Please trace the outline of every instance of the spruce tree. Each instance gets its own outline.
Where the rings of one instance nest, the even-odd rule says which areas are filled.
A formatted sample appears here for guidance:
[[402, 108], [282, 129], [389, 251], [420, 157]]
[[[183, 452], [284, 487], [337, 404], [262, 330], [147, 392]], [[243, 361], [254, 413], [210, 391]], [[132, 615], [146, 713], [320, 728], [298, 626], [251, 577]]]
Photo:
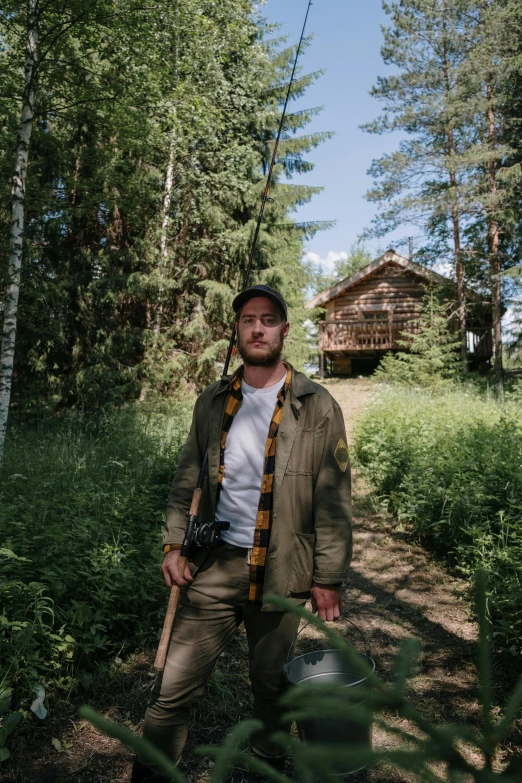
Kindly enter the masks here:
[[307, 259], [303, 263], [307, 276], [307, 288], [313, 296], [331, 287], [337, 283], [349, 277], [356, 272], [371, 263], [373, 258], [370, 252], [362, 242], [356, 242], [352, 244], [347, 253], [341, 255], [334, 263], [334, 269], [332, 273], [325, 273], [323, 266], [319, 263]]
[[439, 387], [456, 378], [461, 368], [458, 352], [460, 337], [449, 329], [448, 321], [451, 314], [448, 302], [443, 301], [439, 291], [430, 285], [426, 290], [417, 320], [414, 325], [406, 326], [397, 342], [403, 350], [396, 353], [389, 352], [381, 361], [376, 373], [377, 379], [401, 384]]

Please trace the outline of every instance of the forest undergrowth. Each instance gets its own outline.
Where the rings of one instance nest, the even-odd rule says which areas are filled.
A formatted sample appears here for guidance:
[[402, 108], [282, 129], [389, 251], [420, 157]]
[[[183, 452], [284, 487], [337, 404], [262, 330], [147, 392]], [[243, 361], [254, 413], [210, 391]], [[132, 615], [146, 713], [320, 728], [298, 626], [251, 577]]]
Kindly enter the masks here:
[[[9, 470], [2, 477], [2, 546], [15, 522], [25, 520], [26, 541], [21, 532], [8, 544], [17, 556], [31, 559], [24, 583], [37, 578], [46, 586], [46, 597], [55, 614], [48, 628], [26, 609], [30, 633], [27, 654], [12, 653], [25, 663], [23, 671], [12, 667], [11, 706], [30, 716], [19, 730], [2, 742], [13, 752], [0, 774], [7, 783], [53, 783], [74, 780], [79, 783], [128, 781], [133, 754], [77, 716], [79, 705], [88, 703], [101, 714], [138, 734], [153, 681], [152, 662], [167, 595], [160, 579], [158, 541], [168, 488], [188, 422], [189, 404], [172, 403], [132, 407], [94, 419], [76, 414], [36, 425], [17, 423], [10, 441]], [[354, 474], [354, 560], [338, 631], [350, 639], [349, 617], [366, 634], [381, 675], [392, 684], [394, 660], [404, 639], [419, 638], [424, 651], [411, 685], [411, 699], [432, 721], [478, 726], [474, 643], [476, 634], [462, 597], [467, 581], [448, 576], [412, 539], [411, 534], [392, 530], [389, 517], [378, 512], [357, 469]], [[249, 717], [251, 707], [246, 640], [241, 630], [223, 653], [210, 680], [207, 694], [198, 703], [192, 731], [181, 769], [192, 783], [208, 783], [214, 769], [213, 762], [195, 752], [199, 745], [220, 745], [236, 724]], [[345, 412], [350, 443], [353, 424], [367, 405], [372, 386], [357, 381], [327, 383]], [[495, 662], [495, 704], [504, 702], [517, 677], [512, 655]], [[127, 543], [110, 563], [117, 578], [109, 580], [105, 570], [99, 580], [90, 571], [95, 552], [104, 553], [122, 531]], [[419, 779], [382, 762], [369, 770], [370, 783], [403, 783]], [[73, 572], [81, 571], [66, 593], [51, 592], [52, 584], [43, 577], [59, 568]], [[519, 721], [494, 764], [497, 772], [520, 747]], [[377, 753], [395, 752], [399, 741], [376, 726], [373, 745]], [[100, 612], [106, 631], [74, 614], [76, 600]], [[300, 651], [320, 648], [325, 641], [306, 628], [301, 636]], [[3, 629], [2, 654], [24, 637]], [[408, 727], [394, 709], [385, 711], [396, 733]], [[249, 772], [240, 764], [231, 777], [233, 783], [250, 781]], [[44, 632], [59, 645], [52, 665]], [[45, 721], [34, 718], [29, 707], [50, 709]], [[33, 691], [34, 682], [45, 685], [46, 694]], [[80, 654], [82, 644], [91, 644], [91, 654]], [[90, 524], [91, 550], [84, 552]], [[7, 498], [11, 509], [9, 518], [4, 510]], [[77, 542], [69, 528], [77, 528]], [[2, 715], [2, 726], [10, 725]]]
[[[168, 491], [189, 424], [191, 405], [190, 401], [145, 404], [93, 415], [70, 413], [38, 422], [13, 422], [5, 459], [0, 471], [0, 656], [3, 663], [0, 678], [0, 716], [13, 711], [45, 717], [50, 695], [63, 697], [77, 687], [88, 688], [96, 672], [133, 650], [142, 650], [153, 644], [162, 621], [164, 588], [159, 568], [161, 559], [160, 534]], [[6, 738], [0, 737], [0, 761], [8, 757]]]
[[480, 568], [487, 572], [489, 584], [488, 611], [496, 644], [515, 654], [522, 652], [522, 413], [520, 405], [520, 389], [516, 389], [501, 401], [492, 393], [479, 391], [471, 385], [454, 385], [441, 392], [412, 388], [382, 387], [358, 424], [355, 439], [355, 458], [375, 491], [394, 516], [399, 529], [408, 529], [462, 576], [470, 577]]

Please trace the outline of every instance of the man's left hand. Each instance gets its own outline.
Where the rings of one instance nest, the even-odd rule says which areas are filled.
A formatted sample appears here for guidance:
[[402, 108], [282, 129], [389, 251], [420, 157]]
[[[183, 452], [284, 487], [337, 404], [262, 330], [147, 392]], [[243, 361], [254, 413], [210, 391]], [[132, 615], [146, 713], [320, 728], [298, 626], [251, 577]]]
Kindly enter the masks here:
[[338, 585], [318, 585], [314, 583], [311, 589], [311, 595], [312, 611], [318, 614], [321, 619], [327, 621], [334, 621], [339, 619], [342, 606], [341, 587]]

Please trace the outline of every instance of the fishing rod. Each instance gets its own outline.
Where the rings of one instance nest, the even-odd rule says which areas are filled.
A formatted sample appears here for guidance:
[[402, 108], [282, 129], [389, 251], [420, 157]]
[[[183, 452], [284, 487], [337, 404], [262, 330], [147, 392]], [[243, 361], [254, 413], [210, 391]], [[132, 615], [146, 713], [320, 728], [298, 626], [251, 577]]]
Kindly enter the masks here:
[[[208, 547], [215, 546], [220, 539], [221, 531], [228, 529], [230, 523], [217, 521], [199, 523], [198, 519], [205, 478], [208, 470], [208, 450], [207, 450], [200, 470], [196, 487], [193, 493], [184, 540], [181, 548], [178, 566], [179, 573], [183, 575], [187, 566], [190, 550], [193, 545]], [[247, 289], [252, 268], [255, 252], [266, 205], [269, 200], [269, 192], [288, 105], [305, 34], [310, 9], [313, 3], [309, 0], [305, 17], [282, 112], [257, 222], [240, 293]], [[180, 592], [180, 588], [173, 584], [171, 591], [163, 628], [154, 664], [155, 670], [161, 672], [164, 668]], [[229, 344], [221, 380], [225, 380], [228, 373], [229, 365], [234, 352], [236, 337], [236, 329], [234, 325]]]

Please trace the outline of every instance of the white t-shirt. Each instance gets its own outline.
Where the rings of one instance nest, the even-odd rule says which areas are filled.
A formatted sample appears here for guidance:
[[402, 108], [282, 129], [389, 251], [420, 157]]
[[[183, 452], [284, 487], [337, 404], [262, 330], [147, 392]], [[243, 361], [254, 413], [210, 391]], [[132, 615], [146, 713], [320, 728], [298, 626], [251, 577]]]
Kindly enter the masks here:
[[222, 532], [222, 539], [228, 543], [251, 549], [253, 543], [265, 464], [265, 449], [270, 425], [275, 408], [278, 393], [286, 380], [286, 376], [271, 387], [259, 389], [242, 382], [242, 405], [233, 420], [232, 425], [227, 437], [224, 457], [225, 471], [216, 512], [216, 520], [230, 522], [230, 529]]

